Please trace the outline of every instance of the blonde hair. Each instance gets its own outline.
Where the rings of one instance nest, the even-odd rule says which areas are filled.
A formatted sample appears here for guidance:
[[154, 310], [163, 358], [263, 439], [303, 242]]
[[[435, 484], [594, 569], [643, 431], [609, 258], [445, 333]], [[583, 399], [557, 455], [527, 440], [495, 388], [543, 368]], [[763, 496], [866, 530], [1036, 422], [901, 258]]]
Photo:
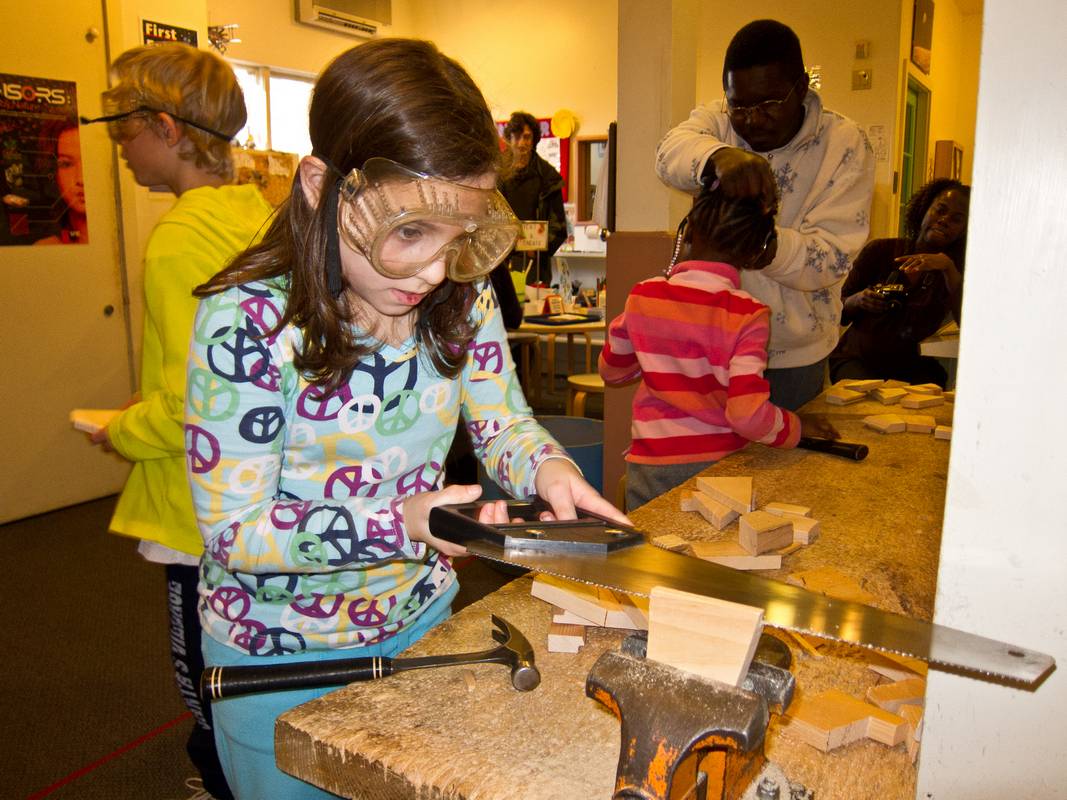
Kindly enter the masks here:
[[[114, 86], [103, 93], [102, 97], [106, 113], [122, 113], [143, 106], [170, 114], [232, 138], [245, 125], [246, 113], [243, 93], [229, 64], [214, 54], [181, 44], [135, 47], [121, 54], [112, 64], [111, 71]], [[194, 162], [197, 167], [228, 179], [232, 178], [233, 170], [230, 140], [186, 124], [179, 156]]]

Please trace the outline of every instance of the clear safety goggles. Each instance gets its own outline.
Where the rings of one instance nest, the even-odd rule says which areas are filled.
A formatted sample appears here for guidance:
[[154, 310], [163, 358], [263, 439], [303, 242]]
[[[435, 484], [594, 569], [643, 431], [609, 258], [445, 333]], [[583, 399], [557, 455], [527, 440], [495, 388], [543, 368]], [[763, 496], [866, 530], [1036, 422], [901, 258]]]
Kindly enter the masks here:
[[505, 199], [495, 188], [485, 189], [468, 186], [415, 172], [388, 159], [372, 158], [361, 168], [353, 169], [341, 184], [338, 207], [338, 228], [340, 235], [349, 246], [363, 254], [381, 275], [397, 279], [409, 277], [444, 257], [448, 276], [455, 282], [469, 282], [487, 274], [510, 253], [519, 232], [519, 222]]

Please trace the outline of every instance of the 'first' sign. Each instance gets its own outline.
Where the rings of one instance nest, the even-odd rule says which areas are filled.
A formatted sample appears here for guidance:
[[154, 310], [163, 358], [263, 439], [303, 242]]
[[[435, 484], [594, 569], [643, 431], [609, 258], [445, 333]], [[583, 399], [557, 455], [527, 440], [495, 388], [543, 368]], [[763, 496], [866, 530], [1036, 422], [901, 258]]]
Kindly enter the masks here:
[[197, 31], [176, 26], [142, 19], [142, 35], [143, 43], [147, 45], [165, 43], [183, 43], [195, 47], [198, 43]]

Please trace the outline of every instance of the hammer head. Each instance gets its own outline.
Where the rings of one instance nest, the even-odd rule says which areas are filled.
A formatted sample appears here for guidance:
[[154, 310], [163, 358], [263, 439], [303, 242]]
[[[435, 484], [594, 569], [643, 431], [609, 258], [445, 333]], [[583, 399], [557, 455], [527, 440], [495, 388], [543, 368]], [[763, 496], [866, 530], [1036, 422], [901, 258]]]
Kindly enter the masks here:
[[492, 614], [491, 619], [495, 626], [492, 635], [505, 651], [511, 670], [511, 678], [514, 688], [520, 691], [531, 691], [540, 684], [540, 675], [534, 663], [534, 652], [532, 646], [521, 632], [501, 617]]

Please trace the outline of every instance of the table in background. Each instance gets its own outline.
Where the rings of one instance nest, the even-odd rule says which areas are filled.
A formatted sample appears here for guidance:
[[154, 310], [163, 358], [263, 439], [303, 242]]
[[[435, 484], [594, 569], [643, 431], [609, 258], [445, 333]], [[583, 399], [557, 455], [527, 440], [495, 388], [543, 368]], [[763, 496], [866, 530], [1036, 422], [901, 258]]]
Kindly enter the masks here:
[[[408, 650], [405, 655], [459, 652], [489, 647], [490, 613], [498, 613], [520, 628], [532, 642], [543, 677], [541, 688], [527, 694], [513, 691], [504, 666], [473, 666], [473, 688], [459, 669], [403, 673], [375, 683], [354, 684], [284, 714], [278, 722], [277, 753], [281, 769], [347, 797], [396, 798], [420, 797], [545, 800], [600, 800], [610, 797], [619, 750], [619, 724], [613, 715], [583, 693], [586, 675], [601, 651], [618, 646], [624, 632], [593, 628], [578, 654], [551, 654], [544, 650], [551, 609], [529, 595], [529, 580], [523, 577], [462, 611]], [[917, 433], [882, 435], [861, 426], [864, 415], [896, 410], [871, 401], [844, 407], [826, 405], [820, 397], [805, 409], [826, 412], [846, 440], [868, 443], [871, 453], [862, 463], [804, 450], [778, 450], [754, 445], [721, 461], [704, 475], [752, 475], [759, 505], [774, 500], [811, 506], [823, 529], [818, 541], [785, 558], [782, 570], [760, 574], [781, 579], [795, 572], [828, 565], [851, 577], [877, 598], [875, 606], [929, 620], [932, 614], [950, 443]], [[790, 778], [811, 788], [820, 800], [911, 800], [915, 792], [915, 770], [902, 746], [891, 748], [865, 740], [826, 754], [781, 734], [779, 719], [772, 719], [765, 752]], [[859, 697], [876, 681], [855, 647], [823, 645], [823, 658], [814, 659], [793, 646], [798, 687], [809, 694], [833, 687]], [[653, 535], [674, 533], [692, 540], [724, 538], [694, 514], [678, 511], [681, 486], [631, 513], [635, 525]], [[949, 424], [952, 405], [918, 411]]]
[[592, 372], [592, 355], [593, 343], [591, 333], [605, 330], [605, 323], [603, 319], [591, 319], [587, 322], [577, 322], [570, 324], [550, 325], [523, 321], [518, 331], [526, 333], [535, 333], [547, 339], [547, 350], [545, 362], [547, 379], [547, 392], [555, 392], [555, 345], [557, 336], [566, 334], [567, 340], [568, 375], [574, 374], [574, 336], [579, 333], [585, 338], [585, 373]]

